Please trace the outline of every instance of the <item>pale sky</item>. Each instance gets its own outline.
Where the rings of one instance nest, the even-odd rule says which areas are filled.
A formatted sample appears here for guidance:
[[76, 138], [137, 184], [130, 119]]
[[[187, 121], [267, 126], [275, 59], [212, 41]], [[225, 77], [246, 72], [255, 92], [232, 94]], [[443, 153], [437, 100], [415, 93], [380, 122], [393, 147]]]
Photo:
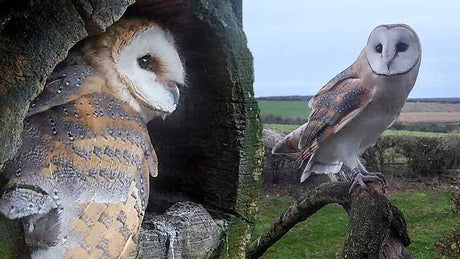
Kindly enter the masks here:
[[460, 97], [460, 0], [425, 1], [421, 0], [390, 0], [380, 1], [358, 0], [348, 1], [336, 0], [309, 1], [305, 0], [243, 0], [244, 19], [244, 29], [248, 39], [249, 47], [254, 56], [255, 76], [255, 93], [256, 97], [278, 95], [313, 95], [330, 79], [353, 63], [366, 43], [370, 32], [379, 24], [392, 23], [406, 23], [415, 29], [421, 39], [422, 49], [422, 61], [417, 82], [409, 97], [415, 98], [428, 97]]

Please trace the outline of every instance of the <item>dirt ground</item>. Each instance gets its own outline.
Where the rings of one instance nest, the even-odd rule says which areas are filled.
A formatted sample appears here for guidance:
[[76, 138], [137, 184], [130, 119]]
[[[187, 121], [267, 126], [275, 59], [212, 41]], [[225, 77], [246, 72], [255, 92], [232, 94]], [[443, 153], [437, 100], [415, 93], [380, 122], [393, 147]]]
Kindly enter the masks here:
[[447, 103], [425, 102], [406, 102], [403, 108], [403, 113], [410, 112], [460, 112], [460, 103]]

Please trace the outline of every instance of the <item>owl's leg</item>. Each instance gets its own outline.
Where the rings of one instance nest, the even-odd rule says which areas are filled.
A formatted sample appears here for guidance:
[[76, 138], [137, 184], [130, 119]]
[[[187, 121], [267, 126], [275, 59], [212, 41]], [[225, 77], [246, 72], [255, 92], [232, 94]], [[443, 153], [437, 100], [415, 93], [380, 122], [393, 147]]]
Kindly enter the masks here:
[[366, 183], [367, 182], [371, 182], [380, 181], [383, 185], [385, 190], [386, 182], [386, 180], [383, 175], [384, 174], [378, 173], [369, 173], [359, 161], [358, 163], [358, 167], [357, 167], [352, 170], [353, 172], [353, 181], [351, 186], [349, 190], [350, 194], [352, 192], [353, 188], [359, 185], [363, 188], [367, 190], [368, 190]]
[[379, 173], [369, 173], [362, 163], [361, 163], [359, 159], [358, 160], [358, 167], [361, 172], [363, 172], [363, 175], [371, 175], [379, 177], [382, 181], [383, 184], [385, 185], [387, 182], [383, 174]]

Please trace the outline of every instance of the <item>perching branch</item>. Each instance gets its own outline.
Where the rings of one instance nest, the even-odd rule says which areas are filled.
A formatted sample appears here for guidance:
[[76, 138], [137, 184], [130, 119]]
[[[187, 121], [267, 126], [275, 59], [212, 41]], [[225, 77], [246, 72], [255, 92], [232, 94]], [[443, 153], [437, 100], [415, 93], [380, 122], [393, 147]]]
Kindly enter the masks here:
[[301, 201], [289, 207], [265, 234], [258, 238], [249, 248], [246, 254], [246, 258], [251, 259], [261, 257], [269, 247], [275, 243], [299, 222], [302, 222], [315, 213], [324, 206], [331, 203], [337, 203], [343, 206], [350, 216], [349, 228], [343, 251], [343, 258], [388, 258], [394, 258], [395, 255], [402, 256], [397, 258], [411, 258], [411, 255], [406, 251], [404, 247], [410, 244], [403, 215], [396, 207], [392, 206], [384, 194], [381, 184], [377, 183], [368, 183], [368, 191], [362, 188], [355, 188], [350, 196], [349, 191], [350, 183], [336, 182], [338, 183], [328, 183], [318, 186]]
[[246, 254], [246, 258], [250, 259], [261, 257], [266, 251], [270, 247], [276, 242], [298, 223], [302, 222], [315, 213], [324, 206], [331, 203], [337, 203], [345, 205], [351, 200], [348, 191], [350, 184], [342, 183], [325, 183], [316, 188], [305, 197], [302, 201], [291, 206], [287, 209], [266, 233], [260, 237], [251, 245]]
[[390, 202], [383, 193], [383, 189], [379, 183], [367, 183], [369, 192], [362, 188], [354, 188], [351, 200], [350, 220], [347, 237], [345, 241], [342, 258], [378, 258], [379, 256], [382, 244], [388, 232], [393, 217]]

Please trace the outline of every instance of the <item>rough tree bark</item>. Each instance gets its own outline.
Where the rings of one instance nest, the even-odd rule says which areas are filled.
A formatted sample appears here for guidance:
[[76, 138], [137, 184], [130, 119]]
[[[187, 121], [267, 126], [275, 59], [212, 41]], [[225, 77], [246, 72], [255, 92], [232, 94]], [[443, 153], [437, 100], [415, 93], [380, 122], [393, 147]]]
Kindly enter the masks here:
[[390, 224], [393, 219], [393, 215], [389, 201], [384, 194], [384, 190], [380, 183], [367, 183], [368, 190], [361, 188], [355, 188], [351, 197], [351, 204], [349, 225], [348, 232], [344, 246], [342, 258], [378, 258], [380, 253], [383, 242], [389, 230]]
[[139, 258], [209, 258], [213, 253], [217, 247], [223, 231], [216, 223], [207, 211], [202, 205], [190, 202], [178, 202], [172, 206], [164, 213], [160, 215], [150, 217], [149, 213], [144, 220], [139, 237], [140, 249]]
[[349, 191], [350, 183], [337, 182], [339, 183], [326, 183], [319, 186], [309, 193], [303, 200], [288, 208], [266, 233], [257, 239], [249, 248], [246, 257], [251, 259], [261, 257], [266, 251], [271, 246], [276, 242], [298, 223], [302, 222], [315, 213], [324, 206], [331, 203], [337, 203], [343, 206], [350, 216], [348, 234], [345, 241], [342, 258], [413, 258], [404, 247], [410, 244], [403, 215], [396, 207], [392, 206], [384, 194], [384, 190], [380, 183], [368, 183], [368, 190], [361, 188], [355, 188], [350, 196]]

